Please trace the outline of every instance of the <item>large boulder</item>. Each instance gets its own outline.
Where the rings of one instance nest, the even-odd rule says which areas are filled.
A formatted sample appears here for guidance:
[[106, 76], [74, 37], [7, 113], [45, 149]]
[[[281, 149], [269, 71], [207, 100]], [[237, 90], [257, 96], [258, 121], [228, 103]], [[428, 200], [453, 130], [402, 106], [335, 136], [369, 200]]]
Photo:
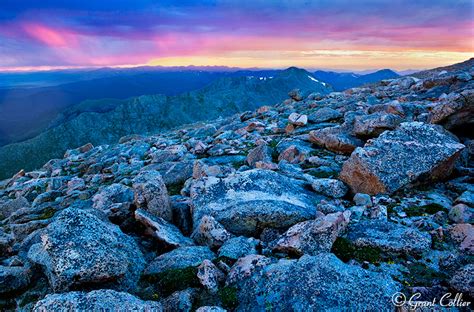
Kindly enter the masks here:
[[293, 224], [313, 218], [316, 214], [315, 206], [322, 197], [306, 190], [302, 181], [298, 181], [268, 170], [256, 169], [237, 173], [226, 178], [221, 179], [214, 177], [203, 178], [194, 182], [191, 188], [191, 195], [194, 226], [197, 226], [204, 215], [212, 216], [228, 230], [234, 234], [251, 236], [261, 229], [269, 227], [274, 228], [287, 228]]
[[401, 287], [389, 277], [390, 276], [365, 270], [357, 266], [345, 264], [332, 254], [324, 253], [317, 256], [304, 256], [297, 260], [281, 260], [276, 263], [265, 266], [262, 270], [256, 272], [249, 278], [238, 284], [238, 305], [235, 311], [265, 311], [269, 309], [280, 311], [321, 311], [329, 309], [339, 310], [389, 311], [394, 309], [391, 298]]
[[142, 208], [154, 215], [162, 218], [168, 221], [172, 221], [172, 211], [168, 192], [164, 182], [159, 172], [155, 171], [141, 171], [133, 180], [133, 188], [135, 192], [135, 204], [138, 208]]
[[428, 119], [430, 123], [441, 124], [448, 129], [452, 129], [460, 127], [472, 127], [474, 124], [474, 90], [467, 90], [450, 99], [435, 106], [430, 113]]
[[355, 193], [377, 194], [382, 193], [391, 193], [411, 183], [433, 181], [450, 176], [456, 160], [464, 147], [455, 138], [438, 126], [430, 125], [419, 122], [403, 123], [396, 131], [386, 131], [376, 139], [370, 141], [362, 148], [357, 148], [344, 164], [339, 178], [350, 186], [351, 190]]
[[34, 244], [27, 253], [30, 260], [43, 266], [46, 275], [54, 291], [63, 291], [85, 285], [89, 286], [94, 284], [107, 285], [119, 289], [133, 289], [145, 264], [142, 253], [132, 238], [122, 233], [117, 226], [104, 222], [96, 216], [83, 210], [68, 208], [60, 213], [55, 219], [45, 230], [41, 237], [41, 243]]
[[363, 145], [363, 142], [350, 134], [340, 126], [336, 126], [334, 127], [329, 127], [318, 130], [311, 131], [309, 134], [309, 138], [310, 142], [334, 152], [344, 154], [350, 154], [357, 147]]
[[156, 312], [163, 311], [162, 306], [159, 302], [153, 301], [144, 301], [128, 293], [115, 291], [108, 289], [102, 289], [89, 292], [71, 292], [60, 294], [52, 294], [48, 295], [34, 305], [33, 312], [60, 311], [151, 311]]
[[420, 255], [429, 250], [432, 242], [430, 235], [417, 229], [386, 221], [380, 220], [365, 220], [354, 224], [351, 224], [347, 230], [347, 234], [345, 237], [352, 246], [360, 249], [365, 248], [369, 248], [383, 257], [388, 257], [406, 255]]
[[282, 252], [287, 254], [300, 256], [304, 254], [313, 255], [323, 252], [329, 252], [338, 235], [344, 231], [349, 222], [350, 215], [350, 211], [345, 211], [344, 213], [340, 212], [326, 215], [315, 220], [311, 220], [299, 223], [293, 226], [280, 237], [273, 247], [273, 252]]

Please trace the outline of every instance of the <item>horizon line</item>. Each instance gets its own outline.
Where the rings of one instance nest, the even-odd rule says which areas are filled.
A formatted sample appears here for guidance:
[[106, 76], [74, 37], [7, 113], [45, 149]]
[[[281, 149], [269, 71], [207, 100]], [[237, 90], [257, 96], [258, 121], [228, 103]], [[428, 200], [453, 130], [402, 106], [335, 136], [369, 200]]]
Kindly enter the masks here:
[[276, 67], [244, 67], [221, 65], [196, 65], [192, 64], [182, 65], [161, 65], [139, 64], [122, 64], [124, 65], [100, 66], [87, 65], [69, 66], [32, 66], [10, 67], [0, 67], [0, 74], [17, 73], [33, 73], [46, 72], [84, 70], [116, 69], [163, 68], [163, 69], [182, 68], [198, 68], [208, 69], [217, 68], [232, 70], [251, 70], [255, 71], [264, 70], [284, 70], [292, 67], [301, 68], [310, 71], [318, 70], [340, 72], [363, 72], [370, 71], [374, 72], [382, 70], [391, 70], [398, 73], [406, 71], [422, 71], [430, 68], [412, 68], [408, 67], [403, 69], [395, 69], [391, 67], [358, 69], [352, 68], [343, 68], [307, 67], [295, 66], [295, 65]]

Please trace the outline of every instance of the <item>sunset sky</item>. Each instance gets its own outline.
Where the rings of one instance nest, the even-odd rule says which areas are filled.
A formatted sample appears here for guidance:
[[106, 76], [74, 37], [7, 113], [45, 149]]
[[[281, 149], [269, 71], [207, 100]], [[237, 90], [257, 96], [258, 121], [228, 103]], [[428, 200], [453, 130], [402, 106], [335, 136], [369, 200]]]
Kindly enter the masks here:
[[429, 68], [459, 62], [474, 56], [474, 5], [472, 0], [450, 1], [424, 0], [377, 1], [337, 0], [305, 1], [294, 0], [278, 1], [247, 0], [233, 1], [195, 1], [103, 0], [99, 1], [75, 0], [1, 0], [0, 5], [0, 70], [24, 70], [110, 66], [162, 65], [221, 65], [241, 67], [280, 68], [291, 66], [358, 70], [382, 68], [403, 69]]

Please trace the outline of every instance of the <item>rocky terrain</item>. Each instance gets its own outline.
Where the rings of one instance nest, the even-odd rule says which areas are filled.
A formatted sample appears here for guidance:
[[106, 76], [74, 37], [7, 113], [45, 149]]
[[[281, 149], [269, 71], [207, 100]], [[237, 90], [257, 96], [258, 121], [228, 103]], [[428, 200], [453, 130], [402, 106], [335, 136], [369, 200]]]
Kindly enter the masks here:
[[0, 309], [26, 311], [226, 311], [297, 311], [342, 310], [387, 311], [396, 310], [391, 298], [395, 293], [420, 294], [419, 300], [433, 301], [448, 292], [461, 294], [463, 302], [474, 298], [474, 143], [471, 130], [474, 122], [474, 61], [470, 61], [449, 71], [425, 72], [422, 78], [403, 77], [341, 92], [303, 94], [297, 90], [290, 91], [288, 99], [274, 106], [264, 106], [236, 115], [149, 136], [131, 135], [121, 138], [119, 144], [94, 146], [89, 144], [67, 151], [62, 159], [52, 159], [38, 170], [18, 173], [0, 184]]

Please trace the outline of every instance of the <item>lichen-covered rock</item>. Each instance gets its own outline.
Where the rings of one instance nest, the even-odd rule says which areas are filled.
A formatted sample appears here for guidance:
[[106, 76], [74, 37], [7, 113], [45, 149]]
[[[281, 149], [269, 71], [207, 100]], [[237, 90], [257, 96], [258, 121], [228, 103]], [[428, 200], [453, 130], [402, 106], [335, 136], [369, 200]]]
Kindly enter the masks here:
[[259, 268], [268, 265], [273, 261], [271, 259], [261, 255], [249, 255], [238, 259], [232, 267], [227, 277], [226, 285], [230, 285], [235, 283], [248, 277], [255, 271]]
[[135, 192], [135, 203], [137, 207], [145, 210], [156, 216], [160, 217], [168, 221], [172, 221], [172, 212], [168, 192], [161, 175], [156, 171], [141, 171], [133, 180], [133, 188]]
[[93, 207], [102, 211], [105, 212], [108, 217], [112, 219], [123, 219], [130, 214], [129, 205], [133, 202], [134, 198], [134, 194], [132, 189], [122, 184], [115, 183], [104, 188], [99, 192], [92, 198], [93, 203]]
[[193, 245], [192, 240], [184, 236], [177, 227], [161, 218], [153, 215], [141, 209], [135, 210], [135, 219], [144, 225], [147, 229], [147, 233], [153, 237], [157, 240], [167, 245], [174, 247], [188, 246]]
[[453, 288], [457, 291], [462, 292], [467, 294], [471, 297], [474, 297], [474, 264], [468, 264], [455, 272], [454, 276], [450, 279], [449, 284]]
[[211, 177], [195, 181], [191, 189], [191, 196], [193, 211], [193, 219], [195, 227], [204, 215], [211, 215], [228, 230], [235, 234], [252, 235], [260, 228], [272, 227], [277, 228], [286, 228], [296, 223], [313, 218], [316, 214], [315, 205], [320, 201], [321, 197], [306, 190], [302, 181], [294, 180], [269, 170], [256, 169], [238, 173], [223, 179]]
[[280, 311], [314, 311], [325, 310], [329, 308], [336, 310], [361, 310], [370, 311], [393, 310], [394, 308], [391, 298], [401, 287], [387, 275], [368, 271], [357, 266], [345, 264], [334, 255], [326, 253], [315, 256], [304, 256], [297, 260], [283, 260], [266, 266], [239, 284], [238, 301], [237, 311], [264, 311], [270, 308]]
[[430, 123], [441, 124], [448, 129], [452, 129], [458, 127], [472, 127], [474, 124], [474, 90], [467, 90], [442, 103], [435, 106], [430, 113], [428, 119]]
[[318, 179], [313, 179], [311, 185], [314, 191], [329, 197], [336, 198], [340, 198], [344, 196], [348, 191], [347, 186], [342, 182], [336, 179], [322, 178]]
[[170, 270], [183, 269], [191, 267], [196, 267], [200, 265], [203, 261], [207, 259], [211, 261], [215, 259], [215, 255], [208, 247], [204, 246], [188, 246], [178, 248], [166, 253], [159, 256], [150, 263], [146, 269], [145, 272], [146, 275], [152, 275], [161, 273]]
[[337, 110], [327, 107], [323, 107], [319, 109], [318, 109], [309, 115], [308, 118], [309, 122], [314, 123], [319, 123], [326, 122], [331, 120], [338, 119], [343, 117], [343, 114]]
[[216, 306], [204, 306], [197, 309], [196, 312], [226, 312], [228, 311], [220, 307]]
[[167, 312], [188, 312], [193, 311], [193, 305], [196, 295], [196, 289], [192, 288], [189, 288], [184, 290], [175, 292], [161, 301], [163, 306], [163, 310]]
[[144, 301], [128, 293], [115, 291], [108, 289], [102, 289], [89, 292], [78, 292], [78, 291], [59, 294], [51, 294], [36, 303], [33, 309], [34, 312], [49, 312], [72, 311], [149, 311], [158, 312], [163, 311], [162, 306], [159, 302], [153, 301]]
[[357, 148], [344, 164], [339, 178], [351, 187], [354, 193], [376, 194], [381, 193], [392, 193], [409, 184], [418, 182], [435, 181], [450, 175], [456, 161], [464, 147], [457, 140], [437, 126], [429, 125], [418, 122], [402, 123], [397, 130], [385, 132], [376, 139], [370, 141], [362, 148]]
[[268, 145], [264, 144], [262, 144], [250, 150], [247, 156], [246, 161], [250, 167], [255, 167], [257, 162], [272, 162], [272, 150]]
[[218, 248], [223, 245], [226, 241], [232, 237], [232, 234], [227, 231], [224, 227], [211, 216], [206, 215], [202, 217], [191, 236], [192, 239], [198, 244], [202, 245], [206, 245], [211, 248]]
[[374, 114], [360, 116], [356, 116], [353, 127], [353, 132], [356, 136], [364, 138], [375, 137], [379, 135], [386, 130], [392, 130], [396, 128], [403, 120], [397, 115], [392, 114], [376, 113], [372, 113]]
[[310, 142], [334, 152], [344, 154], [349, 154], [353, 152], [356, 147], [364, 145], [361, 140], [354, 137], [348, 133], [339, 126], [335, 126], [312, 131], [309, 134], [309, 138]]
[[346, 211], [343, 213], [334, 213], [312, 220], [299, 223], [293, 226], [282, 235], [275, 244], [273, 248], [273, 252], [286, 253], [292, 255], [296, 255], [300, 256], [304, 254], [313, 255], [324, 252], [329, 252], [338, 235], [344, 231], [349, 223], [350, 211]]
[[104, 222], [94, 215], [82, 210], [69, 208], [61, 212], [45, 230], [41, 237], [41, 242], [32, 246], [27, 254], [31, 261], [42, 265], [52, 288], [57, 291], [62, 291], [81, 286], [96, 284], [109, 285], [118, 289], [133, 289], [145, 264], [142, 254], [133, 239], [122, 233], [117, 226]]
[[357, 248], [369, 247], [389, 257], [409, 254], [412, 255], [420, 255], [429, 250], [431, 246], [431, 236], [427, 233], [414, 228], [407, 227], [396, 223], [379, 220], [364, 220], [349, 226], [345, 237], [351, 244]]
[[201, 284], [204, 288], [208, 290], [212, 293], [217, 293], [219, 286], [219, 284], [223, 282], [225, 278], [224, 274], [209, 260], [206, 259], [198, 266], [197, 271], [197, 276]]
[[257, 239], [250, 237], [250, 238], [243, 236], [231, 238], [225, 242], [219, 250], [219, 257], [223, 257], [235, 260], [242, 257], [252, 254], [258, 254], [257, 248], [260, 243]]
[[474, 208], [472, 208], [464, 204], [461, 203], [456, 205], [451, 208], [448, 215], [450, 220], [456, 223], [474, 223]]

